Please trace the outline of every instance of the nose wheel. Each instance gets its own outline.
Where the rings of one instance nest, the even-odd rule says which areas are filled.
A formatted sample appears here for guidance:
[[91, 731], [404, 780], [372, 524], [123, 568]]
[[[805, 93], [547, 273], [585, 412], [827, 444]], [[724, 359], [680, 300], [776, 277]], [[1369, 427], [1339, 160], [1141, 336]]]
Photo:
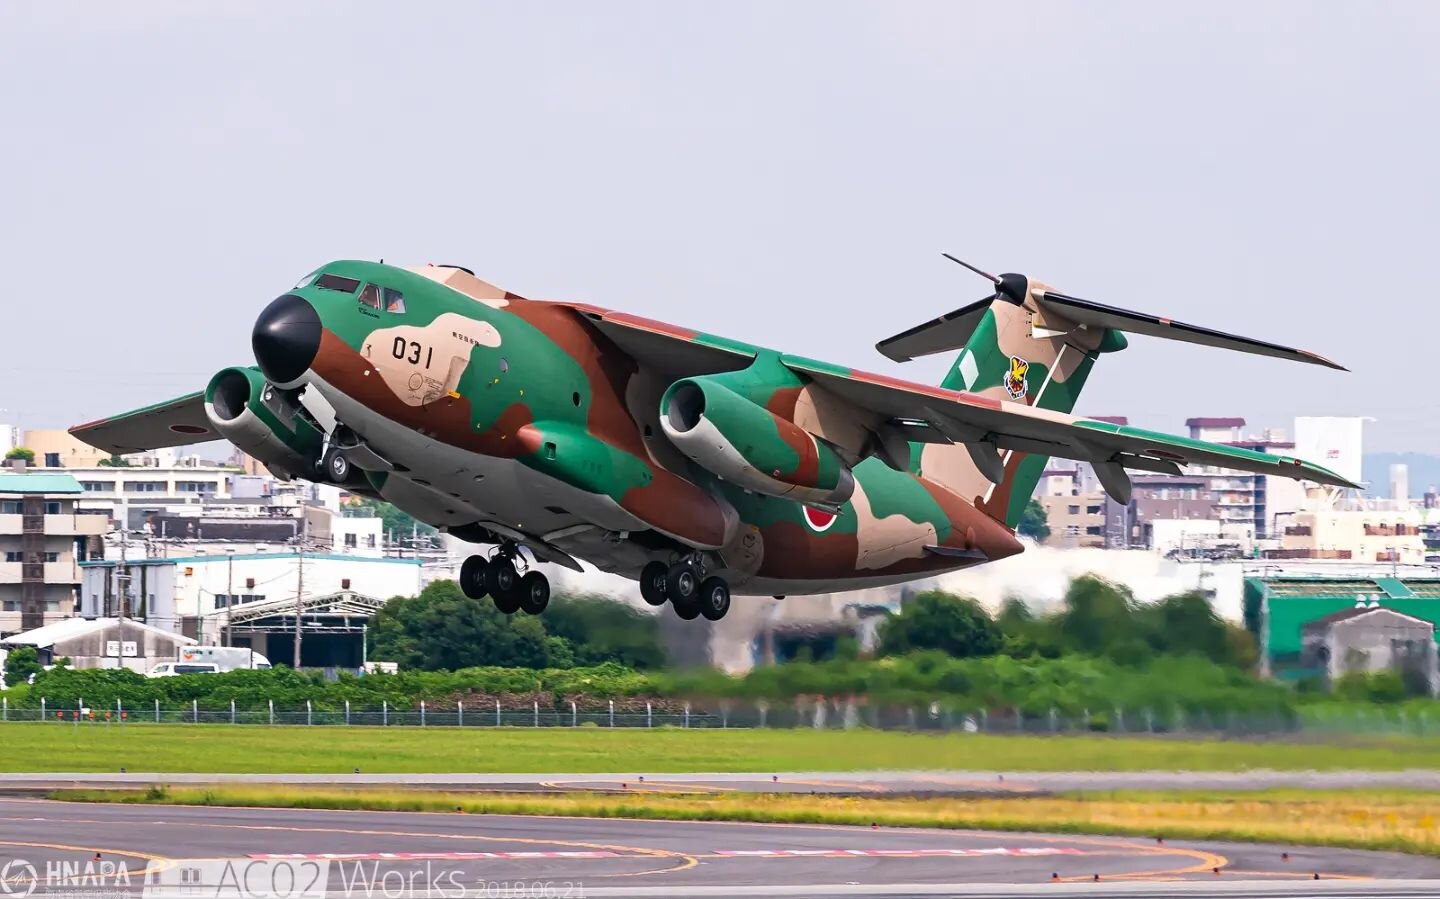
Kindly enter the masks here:
[[522, 610], [531, 615], [541, 614], [548, 605], [551, 593], [548, 578], [541, 572], [532, 570], [522, 573], [517, 569], [518, 547], [502, 545], [501, 549], [490, 559], [475, 555], [469, 556], [461, 566], [458, 579], [461, 592], [473, 599], [480, 599], [489, 594], [498, 611], [508, 615]]

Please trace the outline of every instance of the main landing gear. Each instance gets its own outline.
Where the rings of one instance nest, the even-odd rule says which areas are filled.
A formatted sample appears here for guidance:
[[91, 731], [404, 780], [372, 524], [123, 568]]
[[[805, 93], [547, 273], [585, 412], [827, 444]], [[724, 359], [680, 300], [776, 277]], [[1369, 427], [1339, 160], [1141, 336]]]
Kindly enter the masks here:
[[550, 596], [550, 585], [545, 575], [538, 571], [526, 571], [522, 574], [516, 563], [523, 569], [525, 562], [514, 543], [505, 543], [488, 559], [478, 555], [469, 556], [461, 566], [459, 584], [463, 593], [470, 598], [479, 599], [489, 594], [499, 612], [506, 614], [522, 611], [537, 616], [547, 607]]
[[730, 609], [730, 591], [727, 583], [718, 576], [707, 576], [702, 560], [696, 555], [690, 555], [671, 565], [658, 560], [650, 562], [642, 569], [639, 580], [642, 598], [651, 605], [659, 606], [669, 601], [678, 617], [684, 620], [692, 620], [701, 616], [710, 621], [720, 621]]

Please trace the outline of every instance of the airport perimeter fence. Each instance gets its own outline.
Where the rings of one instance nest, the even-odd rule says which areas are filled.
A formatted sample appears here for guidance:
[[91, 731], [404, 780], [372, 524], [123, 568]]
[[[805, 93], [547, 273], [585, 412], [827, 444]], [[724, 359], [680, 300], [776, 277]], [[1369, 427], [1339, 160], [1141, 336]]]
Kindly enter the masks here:
[[486, 702], [407, 707], [296, 706], [237, 707], [234, 703], [218, 708], [192, 700], [188, 707], [161, 707], [159, 703], [129, 708], [118, 699], [113, 707], [95, 708], [83, 703], [52, 704], [42, 697], [37, 707], [11, 707], [7, 699], [0, 701], [0, 721], [122, 726], [160, 723], [298, 726], [366, 726], [460, 728], [515, 727], [856, 729], [1004, 734], [1116, 733], [1130, 735], [1180, 735], [1236, 737], [1297, 734], [1295, 733], [1440, 736], [1440, 715], [1385, 708], [1290, 712], [1186, 712], [1179, 708], [1163, 709], [1114, 707], [1066, 715], [1055, 708], [1036, 715], [1013, 710], [961, 710], [941, 704], [889, 705], [855, 700], [807, 698], [789, 702], [743, 701], [665, 702], [660, 709], [648, 702], [604, 702], [599, 707], [568, 703], [556, 706], [536, 701], [523, 705]]

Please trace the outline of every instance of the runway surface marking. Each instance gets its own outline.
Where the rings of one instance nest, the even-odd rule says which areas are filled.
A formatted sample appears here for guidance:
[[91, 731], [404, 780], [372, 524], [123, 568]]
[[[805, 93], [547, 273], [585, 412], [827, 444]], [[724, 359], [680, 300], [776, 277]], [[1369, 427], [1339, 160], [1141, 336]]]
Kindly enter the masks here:
[[[189, 819], [178, 821], [114, 818], [107, 819], [55, 818], [38, 816], [27, 819], [31, 821], [53, 821], [60, 823], [108, 825], [125, 824], [271, 832], [334, 834], [357, 836], [428, 838], [447, 840], [500, 842], [534, 845], [567, 846], [660, 859], [673, 859], [677, 864], [643, 871], [595, 875], [599, 877], [630, 877], [671, 873], [696, 866], [699, 860], [687, 853], [651, 847], [638, 847], [559, 839], [434, 832], [367, 830], [328, 827], [304, 827], [292, 825], [220, 823]], [[313, 812], [318, 810], [259, 809], [244, 807], [210, 806], [235, 811], [300, 811]], [[169, 806], [173, 808], [193, 808], [188, 806]], [[405, 813], [410, 814], [436, 814], [432, 813]]]
[[[664, 867], [644, 871], [594, 875], [600, 877], [631, 877], [670, 873], [695, 867], [702, 858], [804, 858], [798, 854], [730, 856], [555, 838], [538, 838], [465, 833], [367, 829], [271, 824], [245, 824], [189, 820], [163, 820], [132, 818], [64, 818], [33, 817], [28, 820], [113, 826], [127, 824], [268, 832], [332, 834], [369, 837], [399, 837], [571, 847], [575, 849], [614, 853], [618, 856], [654, 858], [674, 862]], [[1097, 836], [1023, 834], [1026, 841], [1096, 847], [1090, 852], [1074, 850], [1075, 855], [1149, 855], [1178, 856], [1191, 860], [1189, 865], [1110, 874], [1105, 878], [1132, 880], [1171, 878], [1210, 872], [1214, 867], [1225, 868], [1229, 859], [1213, 852], [1166, 845], [1154, 845]], [[689, 825], [832, 831], [854, 833], [854, 826], [776, 822], [667, 821], [637, 818], [623, 820], [679, 826]], [[945, 838], [1013, 839], [1018, 834], [980, 831], [954, 831], [930, 828], [885, 828], [888, 833], [901, 832]], [[216, 806], [212, 808], [244, 812], [275, 812], [313, 815], [350, 810], [282, 809]], [[831, 850], [824, 858], [882, 858], [888, 856]], [[437, 817], [454, 815], [449, 812], [399, 812], [379, 811], [370, 813]], [[959, 856], [984, 857], [986, 850], [955, 850]], [[565, 816], [568, 820], [599, 821], [611, 823], [618, 819]], [[1060, 880], [1090, 880], [1089, 876], [1070, 876]], [[925, 858], [908, 850], [902, 850], [911, 854], [891, 857]], [[66, 803], [77, 812], [84, 803]], [[526, 819], [530, 816], [486, 816], [490, 817]], [[1056, 855], [1072, 853], [1052, 851]]]
[[11, 841], [7, 840], [0, 840], [0, 846], [50, 849], [86, 853], [109, 854], [131, 857], [147, 861], [160, 861], [165, 860], [165, 856], [158, 855], [132, 850], [55, 843]]
[[341, 861], [364, 860], [469, 860], [490, 859], [590, 859], [613, 858], [649, 858], [649, 855], [626, 855], [618, 852], [602, 850], [577, 850], [573, 851], [470, 852], [370, 852], [348, 853], [247, 853], [246, 858], [257, 860], [336, 860]]
[[633, 793], [650, 793], [680, 795], [689, 794], [716, 794], [734, 792], [737, 788], [663, 781], [622, 781], [614, 782], [594, 780], [581, 780], [577, 781], [540, 781], [539, 785], [546, 788], [574, 792], [593, 790], [619, 791]]

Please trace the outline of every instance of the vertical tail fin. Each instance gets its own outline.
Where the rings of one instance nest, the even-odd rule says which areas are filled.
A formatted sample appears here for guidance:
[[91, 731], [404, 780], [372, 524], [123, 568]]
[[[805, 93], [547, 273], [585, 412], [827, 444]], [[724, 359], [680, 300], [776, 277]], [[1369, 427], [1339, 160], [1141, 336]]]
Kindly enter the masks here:
[[[1098, 354], [1124, 348], [1124, 335], [1104, 328], [1087, 329], [1045, 313], [1032, 297], [1032, 291], [1045, 291], [1045, 285], [1008, 274], [995, 295], [876, 344], [882, 353], [898, 360], [960, 348], [960, 354], [942, 382], [943, 387], [1066, 413], [1071, 412]], [[976, 465], [967, 446], [923, 444], [911, 448], [925, 477], [952, 490], [1011, 528], [1015, 527], [1045, 467], [1048, 457], [1016, 452], [1002, 453], [1003, 475], [999, 483], [992, 483]]]

